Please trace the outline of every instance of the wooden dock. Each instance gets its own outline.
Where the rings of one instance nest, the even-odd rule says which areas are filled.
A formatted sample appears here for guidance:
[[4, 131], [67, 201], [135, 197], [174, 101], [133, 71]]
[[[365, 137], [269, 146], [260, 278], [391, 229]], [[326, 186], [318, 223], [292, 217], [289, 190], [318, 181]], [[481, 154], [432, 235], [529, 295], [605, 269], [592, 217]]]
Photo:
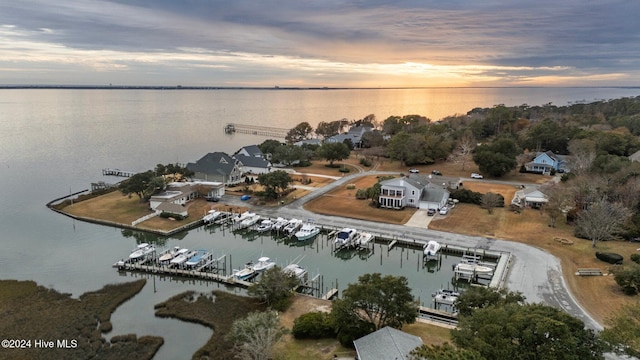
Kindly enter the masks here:
[[130, 177], [136, 174], [135, 172], [122, 170], [118, 169], [104, 168], [106, 169], [102, 169], [102, 174], [105, 176], [111, 176], [126, 177]]
[[185, 277], [192, 277], [207, 280], [211, 280], [229, 285], [240, 286], [247, 288], [253, 285], [254, 283], [237, 279], [233, 276], [228, 276], [206, 271], [200, 271], [196, 269], [173, 268], [168, 266], [149, 265], [145, 265], [144, 262], [132, 263], [124, 262], [126, 263], [119, 263], [115, 264], [119, 271], [136, 271], [157, 274]]
[[285, 138], [290, 129], [263, 126], [253, 125], [240, 124], [236, 123], [227, 123], [224, 128], [225, 133], [231, 135], [229, 134], [239, 133], [257, 135], [274, 137], [279, 138]]

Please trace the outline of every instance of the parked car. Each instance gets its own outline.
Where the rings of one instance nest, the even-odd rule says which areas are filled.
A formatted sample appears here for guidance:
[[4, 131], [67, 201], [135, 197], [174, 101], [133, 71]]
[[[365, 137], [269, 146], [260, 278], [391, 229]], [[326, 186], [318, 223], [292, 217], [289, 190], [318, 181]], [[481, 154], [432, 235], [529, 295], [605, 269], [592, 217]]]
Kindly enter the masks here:
[[442, 215], [446, 215], [448, 213], [449, 209], [447, 206], [445, 206], [441, 208], [439, 212]]
[[409, 171], [411, 173], [419, 173], [419, 170], [415, 168], [410, 168]]
[[471, 176], [471, 178], [477, 179], [481, 179], [484, 177], [480, 174], [476, 173], [472, 173]]
[[436, 212], [436, 210], [434, 209], [430, 209], [432, 208], [428, 209], [427, 214], [429, 216], [434, 216]]
[[437, 170], [432, 170], [431, 174], [435, 175], [439, 175], [439, 176], [443, 174], [439, 171]]
[[250, 199], [252, 197], [248, 195], [242, 195], [240, 199], [243, 201], [246, 201]]

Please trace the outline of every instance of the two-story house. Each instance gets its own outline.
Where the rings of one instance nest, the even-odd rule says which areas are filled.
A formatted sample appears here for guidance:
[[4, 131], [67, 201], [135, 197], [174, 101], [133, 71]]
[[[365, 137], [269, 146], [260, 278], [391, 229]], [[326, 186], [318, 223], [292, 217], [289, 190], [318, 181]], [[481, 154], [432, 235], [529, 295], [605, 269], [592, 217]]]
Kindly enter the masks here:
[[223, 152], [215, 152], [213, 153], [209, 153], [194, 163], [188, 163], [186, 168], [194, 172], [194, 178], [206, 181], [220, 182], [226, 185], [232, 185], [240, 183], [242, 178], [242, 170], [240, 162], [227, 154]]
[[544, 174], [549, 174], [553, 170], [557, 172], [564, 172], [568, 170], [567, 166], [566, 155], [561, 155], [555, 154], [551, 151], [537, 153], [534, 159], [530, 162], [525, 164], [525, 169], [530, 172], [536, 172]]
[[379, 197], [379, 201], [380, 207], [386, 208], [399, 209], [406, 207], [412, 207], [422, 209], [433, 209], [437, 210], [445, 206], [450, 196], [448, 188], [458, 188], [461, 184], [459, 178], [452, 178], [440, 176], [430, 176], [426, 177], [416, 174], [411, 174], [407, 177], [395, 178], [381, 182], [381, 189]]

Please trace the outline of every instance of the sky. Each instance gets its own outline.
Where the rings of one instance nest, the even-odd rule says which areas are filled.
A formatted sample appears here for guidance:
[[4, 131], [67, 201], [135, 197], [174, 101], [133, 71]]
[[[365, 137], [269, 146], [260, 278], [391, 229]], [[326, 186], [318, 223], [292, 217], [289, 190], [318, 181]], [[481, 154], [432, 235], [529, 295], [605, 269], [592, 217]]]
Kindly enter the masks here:
[[406, 1], [270, 0], [16, 0], [0, 1], [0, 85], [104, 85], [262, 87], [417, 87], [518, 86], [640, 86], [640, 0], [410, 0]]

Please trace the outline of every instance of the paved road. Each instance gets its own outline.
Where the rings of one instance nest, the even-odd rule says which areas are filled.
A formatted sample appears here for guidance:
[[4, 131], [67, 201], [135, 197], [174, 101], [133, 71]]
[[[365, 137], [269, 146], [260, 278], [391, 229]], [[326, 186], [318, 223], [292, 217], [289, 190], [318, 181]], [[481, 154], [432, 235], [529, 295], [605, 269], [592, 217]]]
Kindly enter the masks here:
[[[255, 207], [255, 211], [262, 215], [273, 217], [297, 218], [302, 219], [312, 218], [318, 223], [329, 225], [340, 228], [347, 227], [365, 229], [369, 232], [390, 237], [399, 236], [423, 241], [434, 240], [444, 244], [448, 244], [476, 249], [484, 249], [511, 253], [512, 257], [505, 283], [509, 290], [522, 292], [528, 302], [542, 303], [562, 309], [583, 321], [587, 327], [596, 330], [601, 330], [602, 326], [589, 315], [574, 299], [565, 284], [559, 259], [552, 255], [538, 248], [524, 244], [491, 238], [465, 235], [432, 230], [425, 227], [388, 224], [348, 218], [315, 214], [302, 208], [305, 203], [335, 188], [346, 184], [361, 176], [370, 175], [385, 175], [398, 173], [373, 171], [364, 173], [353, 174], [339, 179], [334, 182], [284, 206], [275, 208], [263, 207]], [[240, 205], [248, 205], [233, 196], [226, 196], [224, 202]]]

